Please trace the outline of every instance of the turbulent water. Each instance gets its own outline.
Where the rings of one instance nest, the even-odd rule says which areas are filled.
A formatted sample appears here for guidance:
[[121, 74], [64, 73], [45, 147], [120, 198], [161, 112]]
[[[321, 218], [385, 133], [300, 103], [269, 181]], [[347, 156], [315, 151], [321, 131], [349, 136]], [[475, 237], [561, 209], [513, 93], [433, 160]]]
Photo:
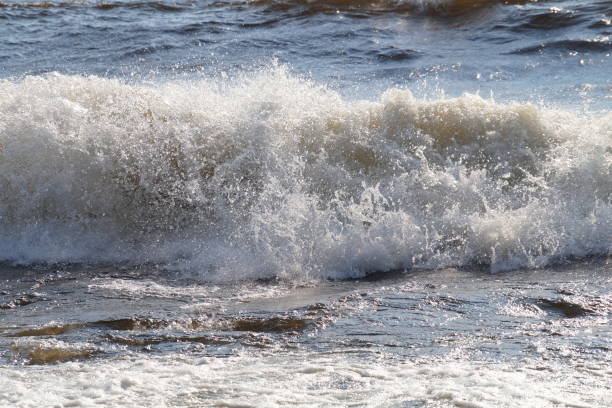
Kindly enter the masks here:
[[370, 272], [418, 267], [489, 265], [494, 270], [545, 265], [570, 257], [606, 254], [610, 247], [612, 182], [611, 115], [583, 118], [574, 114], [518, 103], [499, 103], [473, 95], [430, 101], [415, 99], [408, 90], [389, 89], [375, 101], [349, 101], [330, 90], [287, 74], [283, 68], [272, 69], [223, 88], [206, 80], [149, 86], [123, 84], [117, 80], [54, 74], [0, 83], [3, 139], [0, 166], [2, 224], [0, 257], [16, 262], [159, 262], [198, 270], [204, 278], [301, 277], [354, 277]]
[[458, 1], [454, 0], [132, 1], [0, 1], [0, 406], [382, 406], [610, 406], [612, 353], [610, 344], [612, 219], [612, 1]]

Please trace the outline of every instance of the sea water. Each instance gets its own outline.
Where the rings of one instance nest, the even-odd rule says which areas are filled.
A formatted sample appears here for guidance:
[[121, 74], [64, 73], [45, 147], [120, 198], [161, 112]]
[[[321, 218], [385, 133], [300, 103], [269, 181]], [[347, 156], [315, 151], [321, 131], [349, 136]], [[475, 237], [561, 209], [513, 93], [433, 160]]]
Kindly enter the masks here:
[[592, 1], [282, 1], [230, 1], [0, 2], [0, 405], [8, 407], [141, 406], [407, 406], [562, 406], [607, 407], [612, 403], [611, 289], [612, 207], [612, 103], [611, 32], [612, 2]]

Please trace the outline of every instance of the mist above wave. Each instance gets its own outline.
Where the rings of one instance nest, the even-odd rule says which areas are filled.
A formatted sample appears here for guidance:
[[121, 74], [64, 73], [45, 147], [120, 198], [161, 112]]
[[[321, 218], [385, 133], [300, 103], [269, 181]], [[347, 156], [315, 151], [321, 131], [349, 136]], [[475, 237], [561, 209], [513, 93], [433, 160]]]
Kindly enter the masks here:
[[15, 262], [151, 262], [198, 272], [206, 279], [240, 279], [273, 276], [286, 278], [353, 277], [374, 271], [417, 267], [430, 268], [476, 264], [489, 265], [492, 270], [542, 266], [574, 256], [607, 254], [612, 246], [612, 131], [610, 117], [579, 117], [573, 113], [542, 109], [528, 104], [503, 104], [474, 95], [429, 101], [415, 99], [408, 90], [389, 89], [375, 101], [354, 101], [275, 66], [267, 71], [234, 80], [176, 82], [154, 85], [129, 85], [113, 79], [54, 74], [0, 82], [0, 259]]

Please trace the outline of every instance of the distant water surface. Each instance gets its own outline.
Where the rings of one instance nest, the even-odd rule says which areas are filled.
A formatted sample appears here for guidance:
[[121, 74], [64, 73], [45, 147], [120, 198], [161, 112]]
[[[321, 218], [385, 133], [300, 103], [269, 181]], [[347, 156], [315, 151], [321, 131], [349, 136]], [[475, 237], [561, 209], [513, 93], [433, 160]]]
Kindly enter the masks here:
[[431, 87], [453, 94], [469, 91], [527, 100], [554, 102], [575, 107], [586, 103], [610, 109], [610, 1], [503, 1], [489, 0], [467, 1], [438, 0], [362, 1], [160, 1], [124, 1], [42, 2], [2, 2], [0, 8], [0, 34], [4, 40], [0, 43], [0, 74], [6, 76], [36, 75], [54, 71], [72, 74], [92, 74], [127, 79], [136, 73], [139, 79], [150, 74], [156, 80], [194, 73], [211, 75], [266, 68], [272, 59], [290, 65], [293, 71], [311, 76], [329, 86], [357, 89], [360, 94], [373, 93], [390, 86]]

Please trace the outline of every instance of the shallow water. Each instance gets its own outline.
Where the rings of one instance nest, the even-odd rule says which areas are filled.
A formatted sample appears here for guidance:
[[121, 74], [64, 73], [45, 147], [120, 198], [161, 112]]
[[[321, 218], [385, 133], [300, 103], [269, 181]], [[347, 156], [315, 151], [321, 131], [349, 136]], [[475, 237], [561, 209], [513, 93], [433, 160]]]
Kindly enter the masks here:
[[610, 406], [611, 378], [612, 120], [611, 1], [452, 1], [448, 0], [350, 1], [0, 1], [0, 407], [69, 406], [378, 406], [385, 407]]
[[128, 404], [143, 406], [332, 406], [608, 406], [612, 357], [609, 340], [612, 333], [609, 318], [612, 309], [610, 263], [603, 258], [550, 269], [496, 273], [451, 269], [373, 275], [362, 281], [311, 282], [298, 285], [282, 281], [209, 284], [180, 278], [149, 269], [131, 270], [79, 268], [34, 273], [20, 268], [3, 270], [2, 303], [4, 319], [1, 327], [3, 402], [6, 406], [124, 406]]

